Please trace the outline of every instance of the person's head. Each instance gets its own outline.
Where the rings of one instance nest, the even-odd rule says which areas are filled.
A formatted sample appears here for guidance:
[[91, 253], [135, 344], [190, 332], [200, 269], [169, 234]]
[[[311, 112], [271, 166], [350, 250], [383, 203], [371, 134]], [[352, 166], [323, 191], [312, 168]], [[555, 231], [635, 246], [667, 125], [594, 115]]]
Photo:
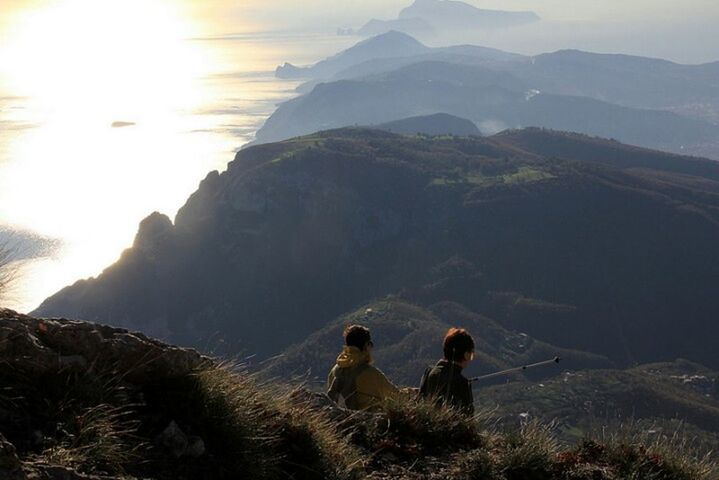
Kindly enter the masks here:
[[465, 366], [474, 358], [475, 343], [472, 337], [465, 329], [455, 328], [450, 328], [444, 339], [443, 346], [444, 356], [446, 360]]
[[369, 329], [360, 325], [349, 325], [344, 331], [345, 345], [355, 347], [362, 351], [369, 351], [373, 346]]

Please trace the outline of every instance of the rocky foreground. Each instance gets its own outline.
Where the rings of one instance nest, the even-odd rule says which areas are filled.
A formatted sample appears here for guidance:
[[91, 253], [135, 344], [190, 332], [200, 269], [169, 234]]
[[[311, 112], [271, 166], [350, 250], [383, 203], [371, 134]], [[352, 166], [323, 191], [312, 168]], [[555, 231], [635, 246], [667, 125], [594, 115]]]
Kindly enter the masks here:
[[511, 480], [558, 479], [716, 479], [709, 463], [692, 460], [668, 443], [645, 444], [637, 437], [603, 443], [587, 440], [574, 448], [560, 448], [540, 425], [526, 425], [517, 432], [490, 432], [487, 414], [471, 420], [414, 400], [386, 406], [382, 414], [353, 414], [331, 405], [324, 396], [274, 385], [260, 385], [250, 376], [222, 365], [193, 351], [174, 347], [126, 330], [75, 321], [38, 319], [0, 309], [0, 479], [156, 479], [293, 478], [297, 479], [428, 478]]

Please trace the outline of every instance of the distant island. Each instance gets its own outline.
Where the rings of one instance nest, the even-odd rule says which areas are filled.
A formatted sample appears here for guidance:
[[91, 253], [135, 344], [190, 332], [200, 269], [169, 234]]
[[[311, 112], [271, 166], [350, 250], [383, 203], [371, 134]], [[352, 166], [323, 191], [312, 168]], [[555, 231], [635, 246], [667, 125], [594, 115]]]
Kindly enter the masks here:
[[419, 18], [408, 18], [404, 19], [396, 19], [388, 20], [372, 19], [356, 31], [357, 35], [368, 37], [383, 34], [392, 31], [397, 31], [418, 37], [430, 37], [436, 35], [436, 30], [430, 23], [423, 19]]
[[135, 126], [136, 124], [135, 122], [123, 121], [115, 121], [111, 123], [111, 128], [122, 128], [126, 127]]
[[403, 9], [397, 19], [389, 20], [372, 19], [356, 32], [360, 35], [369, 36], [384, 33], [391, 30], [395, 30], [417, 36], [424, 37], [445, 31], [504, 28], [529, 24], [541, 20], [536, 13], [529, 11], [508, 11], [481, 9], [461, 1], [451, 0], [416, 0], [413, 4]]

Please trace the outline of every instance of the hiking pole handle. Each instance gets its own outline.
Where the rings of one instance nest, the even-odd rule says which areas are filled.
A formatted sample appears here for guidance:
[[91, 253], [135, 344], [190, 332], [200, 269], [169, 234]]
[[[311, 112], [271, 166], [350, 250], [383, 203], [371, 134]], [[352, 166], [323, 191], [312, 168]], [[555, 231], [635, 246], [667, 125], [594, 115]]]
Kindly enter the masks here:
[[519, 372], [538, 367], [552, 364], [556, 364], [560, 363], [561, 359], [560, 357], [556, 357], [553, 359], [536, 363], [513, 368], [469, 379], [470, 382], [475, 382], [506, 375]]

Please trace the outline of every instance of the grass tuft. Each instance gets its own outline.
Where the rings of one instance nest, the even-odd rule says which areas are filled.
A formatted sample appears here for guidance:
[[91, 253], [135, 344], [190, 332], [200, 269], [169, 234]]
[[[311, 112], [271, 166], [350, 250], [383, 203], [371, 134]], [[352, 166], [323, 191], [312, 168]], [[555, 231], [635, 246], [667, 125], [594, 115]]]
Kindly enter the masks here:
[[196, 375], [194, 388], [188, 390], [186, 406], [193, 412], [194, 421], [191, 426], [208, 444], [208, 448], [221, 458], [229, 472], [249, 478], [351, 479], [357, 476], [362, 467], [361, 456], [338, 427], [308, 405], [293, 398], [292, 392], [270, 385], [259, 384], [252, 376], [225, 368], [209, 368]]
[[75, 417], [70, 425], [65, 425], [63, 429], [64, 437], [58, 444], [43, 451], [40, 457], [46, 462], [75, 469], [80, 472], [87, 473], [101, 472], [112, 474], [126, 474], [125, 466], [139, 460], [139, 450], [145, 446], [136, 436], [137, 422], [132, 419], [134, 413], [130, 410], [106, 405], [99, 405], [88, 409]]
[[533, 480], [548, 480], [553, 478], [555, 460], [558, 450], [558, 444], [551, 432], [551, 426], [546, 426], [535, 421], [531, 421], [523, 424], [518, 432], [505, 435], [497, 443], [497, 470], [508, 480], [522, 480], [531, 478]]
[[0, 243], [0, 307], [4, 303], [9, 301], [10, 299], [13, 284], [17, 278], [17, 269], [13, 263], [13, 248], [9, 245], [5, 243]]

